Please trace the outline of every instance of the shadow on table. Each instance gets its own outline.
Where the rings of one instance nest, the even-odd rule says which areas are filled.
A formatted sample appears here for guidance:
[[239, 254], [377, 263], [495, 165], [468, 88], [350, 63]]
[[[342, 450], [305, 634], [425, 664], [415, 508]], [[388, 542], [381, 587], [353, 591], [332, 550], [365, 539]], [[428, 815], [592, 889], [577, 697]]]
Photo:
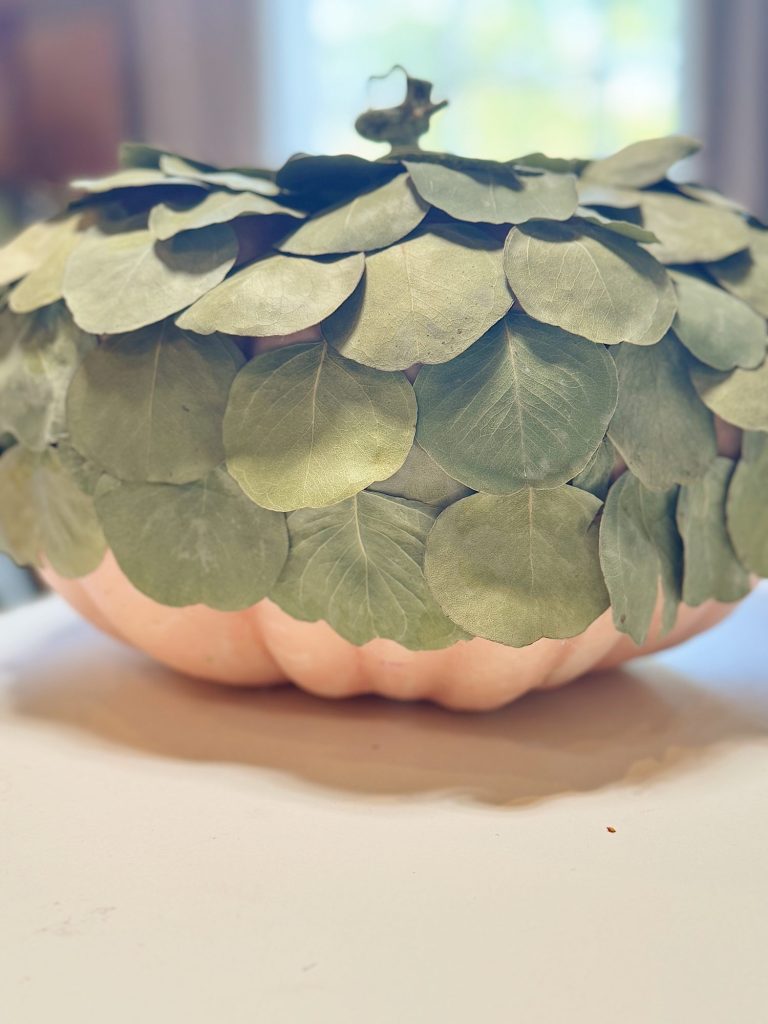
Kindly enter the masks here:
[[[229, 763], [280, 772], [341, 793], [389, 795], [440, 794], [495, 804], [527, 803], [570, 792], [588, 791], [619, 782], [637, 783], [685, 768], [727, 744], [746, 737], [768, 735], [768, 686], [754, 685], [768, 680], [735, 678], [727, 691], [694, 683], [655, 660], [637, 663], [639, 667], [588, 677], [564, 689], [529, 696], [500, 711], [478, 715], [453, 713], [425, 704], [399, 704], [370, 696], [337, 702], [324, 701], [288, 687], [257, 691], [230, 690], [184, 678], [78, 625], [62, 631], [39, 655], [30, 669], [11, 670], [11, 697], [15, 713], [76, 729], [108, 742], [176, 760]], [[695, 642], [722, 651], [714, 633]]]

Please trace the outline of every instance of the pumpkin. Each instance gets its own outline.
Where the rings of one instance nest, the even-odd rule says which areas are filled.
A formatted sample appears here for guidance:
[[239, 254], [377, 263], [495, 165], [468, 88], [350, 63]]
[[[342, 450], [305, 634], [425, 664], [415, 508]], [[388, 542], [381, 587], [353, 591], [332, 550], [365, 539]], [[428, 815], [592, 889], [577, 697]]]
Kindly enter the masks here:
[[369, 692], [466, 709], [494, 708], [533, 688], [557, 686], [585, 673], [679, 642], [717, 621], [768, 569], [768, 231], [735, 204], [712, 192], [668, 180], [667, 169], [696, 147], [685, 137], [650, 140], [600, 160], [561, 160], [534, 154], [500, 163], [425, 151], [418, 142], [435, 110], [429, 83], [409, 78], [402, 106], [362, 114], [357, 130], [392, 147], [379, 160], [298, 155], [274, 173], [250, 168], [223, 169], [135, 144], [123, 148], [121, 169], [104, 179], [76, 183], [83, 194], [57, 218], [26, 230], [0, 253], [0, 549], [39, 569], [49, 583], [96, 625], [181, 671], [225, 683], [258, 686], [290, 681], [325, 697]]

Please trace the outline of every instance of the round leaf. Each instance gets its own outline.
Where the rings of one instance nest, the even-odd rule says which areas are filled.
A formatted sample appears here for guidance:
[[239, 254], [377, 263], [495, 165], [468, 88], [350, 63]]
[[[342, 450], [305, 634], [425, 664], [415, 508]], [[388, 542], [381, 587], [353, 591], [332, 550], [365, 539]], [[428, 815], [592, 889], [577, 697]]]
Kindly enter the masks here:
[[429, 208], [417, 195], [407, 175], [399, 175], [388, 182], [330, 209], [321, 211], [303, 224], [278, 246], [283, 252], [307, 256], [368, 251], [388, 247], [418, 227]]
[[582, 179], [577, 182], [578, 199], [581, 205], [589, 207], [606, 207], [616, 209], [631, 209], [638, 208], [643, 197], [644, 193], [634, 189], [626, 189], [610, 185], [606, 185]]
[[62, 229], [51, 239], [49, 251], [42, 262], [28, 273], [14, 288], [9, 297], [9, 308], [17, 313], [29, 313], [59, 301], [63, 295], [63, 281], [65, 268], [70, 255], [80, 239], [78, 232], [79, 218], [74, 217], [62, 223]]
[[675, 295], [671, 280], [662, 266], [635, 243], [603, 228], [582, 221], [572, 224], [557, 224], [541, 221], [510, 231], [505, 247], [505, 268], [511, 288], [526, 312], [537, 319], [600, 343], [609, 344], [627, 341], [637, 345], [651, 345], [658, 341], [669, 328], [675, 313]]
[[259, 260], [240, 270], [208, 294], [178, 318], [179, 325], [202, 334], [209, 334], [215, 331], [244, 336], [288, 335], [315, 325], [335, 310], [354, 291], [365, 269], [364, 256], [357, 254], [331, 261], [323, 261], [276, 254]]
[[670, 167], [699, 150], [700, 145], [696, 140], [680, 135], [671, 135], [630, 144], [612, 155], [589, 163], [583, 174], [584, 180], [634, 188], [642, 188], [655, 184], [664, 179]]
[[149, 217], [149, 230], [157, 239], [166, 240], [184, 231], [197, 230], [215, 224], [228, 223], [242, 216], [265, 215], [285, 215], [300, 219], [304, 215], [267, 197], [254, 193], [245, 192], [213, 191], [195, 205], [162, 203], [152, 208]]
[[78, 229], [81, 219], [79, 215], [64, 215], [54, 219], [32, 224], [12, 239], [0, 249], [0, 287], [10, 284], [33, 272], [50, 258], [51, 253], [66, 239], [70, 239]]
[[768, 577], [768, 525], [766, 521], [766, 510], [768, 506], [768, 433], [744, 435], [742, 458], [737, 465], [731, 481], [727, 499], [727, 526], [729, 534], [742, 565], [751, 572], [763, 577]]
[[589, 492], [604, 501], [609, 489], [616, 464], [616, 455], [614, 447], [606, 436], [587, 465], [572, 481], [573, 485]]
[[205, 187], [201, 182], [188, 180], [181, 176], [172, 176], [156, 168], [148, 167], [130, 167], [97, 179], [75, 179], [69, 185], [74, 189], [94, 194], [99, 194], [121, 189], [171, 186], [176, 187], [186, 187], [200, 189]]
[[284, 515], [261, 508], [250, 501], [226, 472], [217, 469], [201, 480], [179, 486], [145, 483], [121, 483], [98, 487], [95, 504], [108, 543], [121, 569], [138, 590], [165, 606], [176, 607], [201, 604], [228, 612], [248, 608], [264, 598], [275, 584], [288, 554], [288, 538]]
[[322, 344], [292, 345], [257, 356], [243, 368], [234, 381], [224, 423], [224, 440], [229, 471], [252, 500], [267, 508], [286, 511], [309, 506], [321, 507], [333, 504], [394, 473], [403, 464], [413, 441], [417, 406], [411, 386], [403, 374], [386, 374], [350, 363]]
[[713, 418], [698, 398], [689, 377], [685, 353], [671, 333], [658, 344], [651, 347], [623, 346], [615, 352], [619, 382], [619, 396], [617, 408], [609, 428], [608, 436], [632, 471], [648, 488], [664, 491], [677, 483], [691, 483], [703, 476], [716, 457], [716, 445]]
[[566, 220], [574, 213], [578, 202], [574, 175], [544, 172], [533, 174], [518, 173], [513, 176], [509, 171], [478, 171], [470, 174], [436, 163], [421, 161], [405, 163], [418, 192], [425, 201], [462, 221], [519, 224], [534, 218], [546, 218], [559, 221]]
[[429, 586], [448, 617], [470, 633], [516, 647], [524, 647], [543, 637], [565, 638], [581, 634], [609, 605], [598, 556], [598, 530], [595, 519], [602, 503], [592, 495], [577, 488], [566, 486], [550, 490], [526, 490], [510, 495], [473, 494], [451, 506], [441, 514], [427, 539], [425, 572]]
[[702, 401], [709, 409], [728, 423], [746, 430], [759, 430], [768, 431], [768, 359], [757, 369], [737, 369], [729, 373], [722, 373], [703, 366], [695, 366], [692, 371], [693, 383]]
[[64, 275], [64, 297], [77, 323], [85, 330], [99, 334], [115, 334], [129, 331], [157, 322], [189, 305], [221, 282], [234, 263], [237, 253], [237, 239], [228, 225], [214, 225], [195, 232], [186, 232], [167, 241], [158, 242], [148, 229], [105, 235], [97, 231], [87, 232], [70, 256]]
[[677, 337], [699, 360], [719, 370], [729, 370], [736, 367], [755, 368], [765, 359], [768, 337], [765, 320], [740, 300], [696, 277], [672, 271], [678, 302], [678, 310], [673, 325]]
[[419, 408], [418, 441], [449, 474], [473, 489], [494, 493], [509, 493], [528, 487], [555, 487], [568, 481], [587, 465], [604, 436], [617, 402], [617, 376], [612, 358], [604, 348], [588, 344], [582, 339], [519, 314], [509, 314], [473, 346], [450, 363], [423, 368], [416, 379], [415, 389]]
[[249, 191], [267, 196], [279, 194], [280, 190], [270, 178], [259, 174], [242, 172], [235, 170], [224, 170], [199, 164], [171, 154], [162, 154], [160, 158], [160, 166], [165, 174], [183, 180], [188, 179], [192, 182], [224, 188], [238, 192]]
[[749, 244], [748, 224], [741, 216], [725, 209], [706, 205], [673, 193], [650, 192], [643, 195], [641, 209], [644, 227], [651, 231], [660, 241], [649, 245], [648, 250], [663, 263], [692, 263], [718, 260], [746, 248]]
[[222, 423], [230, 386], [243, 361], [235, 345], [223, 339], [203, 339], [187, 336], [168, 321], [135, 333], [108, 338], [86, 358], [70, 386], [67, 405], [71, 442], [81, 453], [120, 480], [183, 483], [200, 478], [224, 461]]
[[438, 511], [417, 503], [365, 491], [325, 509], [303, 509], [289, 514], [290, 556], [272, 599], [293, 617], [312, 621], [324, 619], [343, 637], [358, 646], [379, 637], [390, 639], [412, 649], [433, 649], [445, 647], [466, 636], [446, 618], [427, 587], [422, 568], [425, 540]]
[[507, 312], [513, 300], [504, 278], [500, 248], [475, 229], [452, 226], [423, 231], [405, 241], [366, 257], [366, 276], [355, 294], [324, 325], [325, 336], [344, 355], [366, 365], [388, 370], [405, 369], [415, 363], [441, 363], [452, 359], [467, 348]]
[[708, 268], [719, 284], [729, 292], [745, 302], [763, 316], [768, 317], [768, 230], [749, 227], [749, 250], [732, 256], [722, 261], [711, 264]]
[[397, 497], [414, 500], [429, 505], [443, 507], [470, 493], [468, 488], [450, 477], [418, 444], [414, 443], [401, 467], [391, 476], [385, 480], [377, 481], [370, 485], [369, 490]]

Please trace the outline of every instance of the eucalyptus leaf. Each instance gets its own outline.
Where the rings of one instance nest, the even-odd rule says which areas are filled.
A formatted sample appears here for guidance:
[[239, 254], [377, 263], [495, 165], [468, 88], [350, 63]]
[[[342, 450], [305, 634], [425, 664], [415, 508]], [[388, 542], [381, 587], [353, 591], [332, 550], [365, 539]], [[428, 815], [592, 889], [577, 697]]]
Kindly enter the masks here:
[[267, 508], [284, 511], [311, 506], [316, 508], [333, 504], [394, 473], [403, 464], [414, 440], [416, 404], [411, 385], [403, 374], [387, 374], [347, 361], [323, 343], [286, 346], [255, 357], [241, 370], [233, 384], [224, 422], [224, 441], [229, 471], [252, 500]]
[[674, 193], [650, 192], [644, 194], [641, 204], [643, 226], [655, 234], [660, 241], [649, 245], [649, 252], [664, 263], [691, 263], [717, 261], [746, 248], [750, 240], [748, 226], [743, 217], [728, 210], [700, 203]]
[[728, 603], [737, 601], [748, 594], [750, 589], [749, 574], [739, 562], [726, 528], [726, 497], [734, 469], [733, 460], [719, 456], [704, 476], [694, 484], [681, 488], [677, 506], [677, 522], [684, 546], [683, 601], [690, 606], [697, 606], [710, 599]]
[[17, 235], [0, 249], [0, 287], [10, 284], [33, 272], [47, 261], [51, 253], [63, 240], [71, 238], [78, 229], [81, 218], [80, 214], [69, 215], [65, 214], [50, 220], [32, 224]]
[[765, 320], [747, 305], [735, 297], [697, 277], [677, 272], [671, 272], [678, 298], [678, 311], [672, 325], [676, 335], [692, 354], [706, 364], [719, 370], [729, 370], [736, 367], [755, 368], [764, 360], [768, 343], [768, 334]]
[[485, 222], [497, 224], [519, 224], [534, 218], [547, 218], [558, 221], [567, 220], [574, 212], [578, 203], [574, 175], [545, 172], [533, 174], [521, 174], [512, 179], [508, 172], [488, 171], [465, 173], [437, 163], [406, 161], [405, 165], [411, 176], [417, 191], [426, 202], [464, 222]]
[[34, 453], [19, 444], [5, 451], [0, 459], [0, 551], [6, 552], [20, 565], [41, 565], [47, 562], [59, 574], [66, 577], [83, 576], [95, 569], [102, 560], [105, 550], [105, 542], [90, 498], [79, 489], [62, 467], [54, 449]]
[[160, 167], [165, 175], [189, 184], [197, 183], [203, 186], [211, 185], [237, 192], [247, 191], [269, 196], [280, 194], [280, 188], [269, 178], [256, 173], [245, 173], [236, 170], [208, 169], [201, 169], [202, 165], [171, 154], [163, 154], [160, 158]]
[[611, 487], [606, 500], [600, 528], [600, 559], [611, 602], [613, 621], [618, 630], [629, 635], [638, 646], [644, 644], [647, 639], [660, 588], [664, 598], [661, 627], [662, 634], [670, 631], [675, 624], [681, 593], [683, 565], [682, 543], [677, 530], [675, 515], [678, 492], [676, 487], [663, 492], [650, 491], [631, 473], [623, 473]]
[[29, 315], [16, 315], [6, 310], [0, 313], [0, 432], [8, 431], [30, 450], [41, 451], [50, 443], [61, 437], [65, 430], [65, 412], [67, 391], [74, 373], [86, 355], [96, 344], [96, 339], [80, 330], [61, 303]]
[[148, 229], [107, 235], [97, 231], [87, 231], [70, 256], [64, 275], [64, 297], [77, 323], [85, 330], [95, 333], [117, 334], [137, 329], [159, 321], [193, 303], [220, 283], [234, 263], [237, 253], [237, 239], [229, 226], [221, 224], [184, 233], [166, 241], [157, 241]]
[[585, 344], [583, 339], [513, 312], [491, 328], [481, 340], [451, 362], [422, 368], [416, 380], [415, 388], [419, 411], [417, 440], [446, 472], [472, 489], [495, 493], [510, 493], [527, 487], [550, 488], [568, 482], [587, 465], [604, 436], [617, 402], [617, 376], [612, 358], [603, 347]]
[[429, 505], [443, 507], [470, 493], [469, 489], [449, 476], [426, 452], [418, 443], [414, 443], [409, 452], [403, 465], [391, 476], [386, 479], [372, 483], [367, 489], [395, 497], [409, 499]]
[[279, 187], [308, 197], [312, 206], [324, 206], [348, 196], [382, 185], [403, 170], [401, 164], [370, 161], [350, 154], [330, 155], [295, 154], [276, 173], [276, 181]]
[[644, 195], [641, 191], [597, 183], [581, 178], [577, 183], [577, 192], [580, 205], [590, 207], [606, 207], [616, 209], [635, 209], [639, 207]]
[[742, 565], [751, 572], [763, 577], [768, 577], [768, 433], [744, 434], [742, 456], [735, 469], [729, 488], [726, 507], [728, 532]]
[[223, 469], [216, 469], [204, 478], [181, 486], [147, 483], [100, 484], [96, 494], [95, 505], [108, 543], [121, 569], [137, 589], [159, 603], [172, 607], [200, 604], [226, 612], [248, 608], [264, 598], [274, 586], [288, 555], [288, 536], [284, 515], [255, 506]]
[[714, 413], [728, 423], [745, 430], [757, 430], [768, 431], [768, 359], [755, 369], [737, 369], [728, 374], [700, 365], [693, 367], [691, 375], [694, 386], [704, 404]]
[[165, 155], [167, 151], [141, 142], [129, 141], [123, 141], [118, 147], [118, 163], [121, 168], [159, 168], [161, 156]]
[[183, 484], [200, 478], [224, 461], [222, 424], [230, 387], [244, 360], [237, 347], [226, 339], [203, 339], [187, 335], [168, 321], [133, 333], [109, 337], [88, 355], [70, 385], [67, 406], [72, 445], [82, 454], [120, 480]]
[[186, 311], [177, 321], [180, 326], [204, 334], [220, 331], [239, 336], [261, 336], [288, 335], [315, 325], [326, 317], [351, 295], [365, 270], [365, 259], [360, 253], [329, 261], [274, 254], [250, 264], [237, 272]]
[[515, 168], [537, 169], [562, 174], [580, 174], [589, 161], [577, 158], [564, 158], [550, 157], [540, 152], [533, 152], [514, 159], [511, 162]]
[[679, 134], [651, 139], [630, 144], [612, 155], [592, 162], [584, 169], [583, 180], [634, 188], [643, 188], [657, 183], [664, 179], [671, 166], [700, 150], [700, 142]]
[[9, 296], [9, 308], [17, 313], [29, 313], [59, 301], [63, 295], [63, 281], [65, 268], [70, 255], [79, 241], [78, 235], [74, 232], [62, 232], [53, 242], [48, 255], [43, 262], [16, 284]]
[[768, 230], [749, 226], [749, 250], [711, 264], [707, 268], [721, 287], [745, 302], [763, 316], [768, 317]]
[[639, 345], [654, 345], [667, 331], [675, 314], [676, 300], [671, 280], [662, 265], [632, 241], [583, 220], [566, 224], [538, 221], [512, 230], [507, 237], [504, 256], [505, 269], [510, 286], [526, 312], [537, 319], [600, 343], [613, 344], [624, 341]]
[[61, 466], [81, 491], [86, 495], [93, 496], [101, 478], [105, 475], [102, 467], [84, 456], [73, 447], [68, 437], [64, 437], [56, 443], [56, 450]]
[[420, 199], [407, 175], [402, 174], [375, 188], [331, 208], [320, 211], [290, 234], [279, 246], [283, 252], [307, 256], [369, 251], [390, 246], [411, 232], [420, 224], [427, 212], [429, 206]]
[[402, 242], [366, 257], [366, 276], [356, 292], [323, 326], [325, 336], [342, 354], [362, 364], [387, 370], [405, 369], [416, 363], [444, 363], [464, 351], [507, 312], [513, 300], [504, 278], [501, 251], [493, 241], [471, 227], [443, 226], [421, 231]]
[[596, 518], [602, 503], [592, 495], [577, 488], [566, 486], [549, 490], [525, 490], [509, 495], [474, 494], [442, 511], [426, 541], [425, 573], [430, 588], [448, 617], [470, 633], [515, 647], [524, 647], [543, 637], [565, 638], [581, 634], [609, 605], [599, 561]]
[[580, 207], [576, 210], [580, 219], [589, 223], [597, 225], [624, 237], [637, 242], [647, 243], [659, 241], [655, 235], [650, 231], [637, 224], [624, 220], [611, 219], [600, 214], [591, 212]]
[[725, 196], [719, 191], [691, 183], [675, 183], [675, 187], [678, 192], [690, 198], [748, 216], [748, 211], [743, 205], [735, 200]]
[[129, 167], [103, 177], [94, 179], [76, 179], [69, 184], [73, 189], [95, 194], [100, 194], [122, 189], [157, 187], [188, 187], [198, 189], [206, 188], [205, 184], [200, 181], [189, 180], [182, 176], [174, 176], [154, 167]]
[[650, 489], [666, 490], [674, 484], [691, 483], [704, 475], [716, 457], [717, 452], [713, 418], [699, 400], [690, 380], [685, 352], [671, 333], [660, 342], [651, 347], [621, 346], [615, 355], [619, 381], [618, 405], [608, 431], [608, 436], [634, 474]]
[[376, 638], [391, 639], [411, 649], [434, 649], [448, 646], [467, 636], [445, 616], [427, 587], [422, 568], [425, 541], [438, 512], [435, 508], [385, 495], [365, 491], [324, 509], [307, 508], [289, 513], [290, 555], [283, 574], [271, 598], [293, 617], [305, 620], [326, 620], [340, 636], [359, 646]]
[[587, 465], [572, 481], [573, 485], [589, 492], [604, 501], [609, 489], [616, 464], [616, 456], [615, 449], [610, 441], [606, 436]]
[[168, 240], [183, 231], [196, 230], [215, 224], [229, 223], [239, 217], [250, 216], [286, 215], [295, 218], [303, 218], [304, 214], [276, 202], [268, 197], [251, 192], [234, 193], [227, 191], [212, 191], [196, 205], [161, 203], [151, 209], [148, 226], [151, 233], [159, 240]]

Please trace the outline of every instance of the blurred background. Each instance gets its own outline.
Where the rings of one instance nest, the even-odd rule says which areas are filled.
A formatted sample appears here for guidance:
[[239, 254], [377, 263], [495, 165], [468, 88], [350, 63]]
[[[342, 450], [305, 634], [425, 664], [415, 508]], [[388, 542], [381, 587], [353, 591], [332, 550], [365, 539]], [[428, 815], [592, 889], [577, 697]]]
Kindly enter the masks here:
[[[364, 108], [400, 102], [403, 80], [367, 81], [397, 63], [435, 83], [435, 98], [452, 101], [423, 141], [425, 146], [502, 159], [537, 150], [560, 156], [600, 156], [635, 140], [681, 130], [705, 140], [705, 150], [682, 173], [737, 197], [762, 218], [768, 218], [768, 0], [318, 0], [0, 0], [0, 241], [26, 221], [50, 212], [63, 199], [70, 177], [110, 170], [119, 140], [129, 137], [223, 165], [278, 165], [295, 151], [377, 154], [377, 147], [355, 136], [352, 122]], [[0, 557], [0, 606], [14, 604], [34, 593], [31, 579]]]

